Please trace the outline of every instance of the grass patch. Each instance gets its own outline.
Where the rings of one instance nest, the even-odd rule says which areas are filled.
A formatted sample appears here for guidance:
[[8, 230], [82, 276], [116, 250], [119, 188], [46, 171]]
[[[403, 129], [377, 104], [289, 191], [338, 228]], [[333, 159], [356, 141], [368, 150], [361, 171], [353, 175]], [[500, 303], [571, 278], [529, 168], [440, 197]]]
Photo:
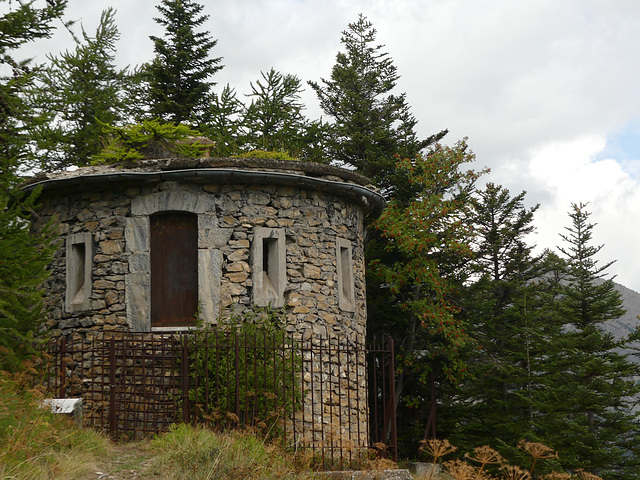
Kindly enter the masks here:
[[25, 374], [13, 375], [6, 372], [0, 372], [0, 478], [33, 480], [50, 479], [75, 479], [86, 478], [87, 473], [94, 471], [98, 458], [106, 452], [110, 442], [105, 436], [91, 430], [78, 427], [65, 417], [51, 414], [47, 409], [40, 408], [43, 398], [42, 392], [29, 386], [30, 382]]
[[152, 456], [149, 461], [149, 472], [154, 478], [203, 480], [208, 479], [310, 479], [316, 476], [309, 470], [307, 464], [299, 459], [295, 460], [281, 448], [274, 444], [267, 444], [253, 434], [245, 431], [216, 432], [203, 428], [181, 424], [175, 426], [167, 433], [152, 440], [149, 445]]

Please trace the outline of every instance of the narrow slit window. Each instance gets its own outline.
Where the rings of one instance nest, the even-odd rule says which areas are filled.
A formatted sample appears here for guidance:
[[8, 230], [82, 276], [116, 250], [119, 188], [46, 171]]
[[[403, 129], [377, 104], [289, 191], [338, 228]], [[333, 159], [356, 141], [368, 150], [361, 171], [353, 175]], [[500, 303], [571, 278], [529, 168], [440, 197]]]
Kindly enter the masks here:
[[72, 275], [73, 280], [72, 295], [75, 304], [84, 294], [85, 280], [85, 275], [84, 275], [86, 263], [86, 247], [85, 243], [72, 244], [72, 256], [75, 257], [74, 265], [72, 266], [75, 270]]
[[75, 234], [68, 237], [66, 247], [66, 283], [65, 310], [68, 312], [76, 312], [90, 309], [90, 299], [92, 291], [91, 276], [93, 251], [92, 244], [92, 236], [89, 232], [85, 234]]
[[284, 292], [286, 284], [286, 255], [284, 230], [259, 227], [254, 230], [253, 253], [254, 303], [259, 306], [266, 306], [270, 305], [277, 308], [284, 306]]
[[351, 243], [344, 239], [338, 238], [336, 244], [336, 258], [338, 278], [338, 304], [341, 309], [347, 311], [355, 311], [355, 290], [353, 270], [352, 250]]

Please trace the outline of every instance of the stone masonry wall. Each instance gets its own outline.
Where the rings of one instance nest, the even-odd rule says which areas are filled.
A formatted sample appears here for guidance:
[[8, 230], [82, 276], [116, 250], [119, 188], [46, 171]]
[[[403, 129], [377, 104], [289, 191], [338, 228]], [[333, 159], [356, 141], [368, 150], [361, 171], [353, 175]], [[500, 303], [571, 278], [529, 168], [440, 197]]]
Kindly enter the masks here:
[[[51, 220], [57, 223], [61, 242], [51, 266], [51, 277], [47, 284], [49, 316], [42, 329], [56, 336], [81, 335], [88, 339], [98, 332], [121, 331], [149, 331], [149, 216], [160, 211], [187, 211], [198, 215], [198, 280], [200, 311], [203, 321], [213, 323], [230, 312], [241, 313], [255, 303], [256, 259], [259, 250], [251, 249], [255, 237], [272, 231], [284, 232], [286, 280], [283, 297], [289, 323], [287, 329], [301, 339], [340, 344], [364, 344], [366, 324], [363, 208], [351, 199], [333, 192], [261, 182], [223, 183], [204, 180], [168, 181], [121, 184], [113, 182], [87, 189], [66, 188], [44, 189], [38, 225]], [[357, 418], [362, 427], [357, 430], [365, 439], [368, 431], [367, 418], [365, 361], [363, 355], [355, 364], [346, 365], [329, 358], [318, 360], [329, 364], [330, 374], [314, 378], [314, 385], [324, 385], [321, 391], [309, 392], [303, 406], [309, 415], [322, 414], [322, 437], [354, 436], [335, 422], [341, 417]], [[90, 285], [84, 285], [89, 308], [78, 307], [70, 312], [64, 295], [69, 286], [65, 238], [91, 238]], [[339, 246], [350, 245], [353, 305], [345, 307], [344, 296], [349, 294], [348, 288], [340, 287]], [[355, 444], [363, 445], [363, 438], [355, 438]]]
[[[138, 320], [127, 311], [126, 288], [134, 282], [130, 276], [137, 274], [138, 284], [148, 284], [148, 260], [138, 254], [135, 244], [148, 244], [147, 231], [128, 227], [146, 221], [145, 215], [132, 215], [131, 210], [137, 199], [151, 197], [157, 193], [184, 197], [185, 193], [208, 199], [216, 211], [200, 214], [200, 250], [215, 250], [218, 260], [211, 263], [219, 272], [207, 272], [206, 280], [220, 277], [219, 293], [218, 304], [206, 309], [217, 314], [229, 309], [239, 311], [252, 305], [251, 244], [255, 227], [284, 228], [286, 237], [286, 277], [285, 303], [291, 323], [289, 328], [305, 338], [341, 338], [362, 342], [365, 332], [365, 303], [363, 229], [362, 210], [339, 197], [318, 192], [308, 192], [292, 187], [229, 185], [186, 185], [169, 182], [146, 189], [135, 187], [74, 194], [58, 193], [43, 198], [40, 222], [57, 221], [61, 242], [69, 234], [92, 233], [94, 246], [92, 278], [91, 309], [84, 311], [66, 312], [64, 306], [66, 267], [66, 253], [62, 242], [50, 270], [53, 274], [47, 284], [49, 315], [44, 327], [55, 336], [63, 336], [79, 331], [139, 330]], [[338, 307], [336, 256], [336, 237], [351, 241], [356, 307], [354, 312], [345, 312]], [[207, 322], [217, 322], [217, 317], [204, 317]]]

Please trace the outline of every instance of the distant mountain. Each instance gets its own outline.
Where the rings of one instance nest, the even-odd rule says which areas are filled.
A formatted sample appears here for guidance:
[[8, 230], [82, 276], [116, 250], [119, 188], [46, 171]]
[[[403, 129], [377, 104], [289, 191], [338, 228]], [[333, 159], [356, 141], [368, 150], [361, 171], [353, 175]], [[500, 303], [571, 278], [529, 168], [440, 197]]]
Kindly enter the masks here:
[[[619, 339], [627, 335], [636, 329], [640, 324], [640, 320], [637, 318], [640, 314], [640, 293], [630, 289], [622, 285], [615, 283], [615, 287], [621, 294], [623, 302], [623, 306], [626, 311], [625, 315], [617, 319], [608, 321], [603, 324], [603, 329], [612, 334]], [[640, 355], [630, 355], [629, 360], [636, 362], [640, 362]], [[635, 342], [634, 346], [640, 349], [640, 342]]]
[[637, 317], [640, 313], [640, 293], [634, 291], [622, 285], [616, 283], [615, 286], [622, 296], [623, 306], [626, 311], [626, 314], [618, 319], [607, 322], [604, 325], [605, 330], [613, 334], [616, 338], [620, 338], [632, 332], [636, 327], [640, 326], [640, 321]]

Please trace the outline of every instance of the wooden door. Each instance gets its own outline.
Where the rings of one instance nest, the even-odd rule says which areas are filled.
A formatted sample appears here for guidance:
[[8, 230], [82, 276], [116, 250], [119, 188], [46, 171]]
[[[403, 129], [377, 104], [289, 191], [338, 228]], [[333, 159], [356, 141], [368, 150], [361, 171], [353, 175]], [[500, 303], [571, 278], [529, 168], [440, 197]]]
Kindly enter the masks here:
[[151, 327], [194, 326], [198, 302], [198, 261], [197, 238], [197, 215], [185, 212], [161, 212], [151, 216], [150, 221], [151, 298]]

